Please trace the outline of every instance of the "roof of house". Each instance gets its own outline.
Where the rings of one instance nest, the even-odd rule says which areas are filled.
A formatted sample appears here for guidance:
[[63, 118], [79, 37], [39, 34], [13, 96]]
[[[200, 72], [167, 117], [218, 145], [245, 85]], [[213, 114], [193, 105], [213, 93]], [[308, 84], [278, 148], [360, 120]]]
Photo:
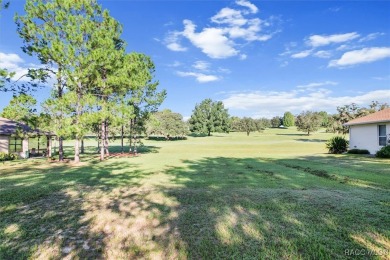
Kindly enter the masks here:
[[26, 124], [15, 121], [0, 117], [0, 135], [12, 135], [20, 133], [21, 134], [31, 134], [48, 135], [52, 136], [53, 134], [52, 133], [43, 131], [39, 129], [33, 129], [27, 125]]
[[377, 123], [386, 122], [390, 122], [390, 108], [386, 108], [386, 109], [370, 114], [366, 116], [354, 119], [346, 123], [345, 125], [349, 126], [354, 125], [366, 124]]

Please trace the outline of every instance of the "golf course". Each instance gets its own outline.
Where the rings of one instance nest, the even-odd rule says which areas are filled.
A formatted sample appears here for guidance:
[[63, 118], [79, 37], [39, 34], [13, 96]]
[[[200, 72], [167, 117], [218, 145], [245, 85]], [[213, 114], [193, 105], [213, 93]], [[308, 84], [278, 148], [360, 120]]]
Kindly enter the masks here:
[[334, 135], [320, 131], [309, 136], [292, 128], [286, 129], [267, 129], [262, 132], [221, 134], [215, 133], [208, 137], [189, 137], [185, 140], [144, 140], [137, 155], [118, 155], [120, 141], [110, 141], [111, 154], [105, 161], [99, 162], [96, 139], [85, 140], [86, 149], [79, 164], [71, 163], [73, 142], [65, 142], [65, 156], [71, 161], [62, 163], [42, 158], [8, 161], [0, 164], [0, 259], [103, 259], [350, 259], [390, 259], [390, 161], [369, 156], [348, 154], [332, 155], [327, 153], [325, 142]]

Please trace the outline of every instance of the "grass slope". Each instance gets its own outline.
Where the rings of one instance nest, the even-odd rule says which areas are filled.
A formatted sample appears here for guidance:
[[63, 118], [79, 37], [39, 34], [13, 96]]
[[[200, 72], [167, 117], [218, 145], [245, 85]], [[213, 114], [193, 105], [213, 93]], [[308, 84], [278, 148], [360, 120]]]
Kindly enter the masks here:
[[[78, 259], [89, 258], [125, 259], [134, 258], [157, 259], [217, 258], [268, 259], [336, 259], [357, 258], [390, 259], [390, 161], [358, 155], [327, 155], [324, 143], [331, 135], [322, 133], [306, 136], [292, 129], [271, 129], [261, 133], [252, 133], [248, 138], [245, 133], [215, 134], [211, 137], [191, 137], [187, 140], [166, 142], [146, 140], [140, 156], [125, 158], [111, 158], [99, 163], [97, 154], [83, 154], [84, 162], [78, 165], [53, 163], [37, 159], [5, 163], [0, 166], [0, 259], [41, 258], [59, 259], [65, 257]], [[93, 146], [86, 151], [94, 151]], [[120, 149], [114, 146], [112, 150]]]

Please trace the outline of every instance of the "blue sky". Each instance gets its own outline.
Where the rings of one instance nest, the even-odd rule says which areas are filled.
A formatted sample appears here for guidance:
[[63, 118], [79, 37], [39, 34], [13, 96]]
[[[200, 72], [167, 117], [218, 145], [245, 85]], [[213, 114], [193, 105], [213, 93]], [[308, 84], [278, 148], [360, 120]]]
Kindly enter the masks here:
[[[167, 90], [168, 96], [161, 108], [168, 108], [189, 118], [195, 105], [206, 98], [223, 101], [232, 116], [271, 117], [288, 111], [297, 114], [304, 110], [324, 110], [331, 113], [335, 112], [337, 106], [354, 103], [364, 106], [374, 100], [390, 103], [390, 1], [248, 1], [244, 0], [230, 1], [157, 1], [108, 1], [99, 1], [123, 26], [123, 38], [127, 43], [127, 51], [141, 52], [151, 56], [156, 66], [156, 78], [160, 83], [160, 88]], [[24, 54], [21, 50], [22, 43], [17, 34], [13, 18], [14, 12], [23, 13], [24, 1], [14, 0], [8, 10], [3, 10], [0, 19], [0, 66], [21, 73], [28, 67], [38, 66], [37, 60]], [[49, 96], [50, 88], [48, 87], [33, 94], [40, 102]], [[0, 93], [0, 110], [9, 102], [11, 95]]]

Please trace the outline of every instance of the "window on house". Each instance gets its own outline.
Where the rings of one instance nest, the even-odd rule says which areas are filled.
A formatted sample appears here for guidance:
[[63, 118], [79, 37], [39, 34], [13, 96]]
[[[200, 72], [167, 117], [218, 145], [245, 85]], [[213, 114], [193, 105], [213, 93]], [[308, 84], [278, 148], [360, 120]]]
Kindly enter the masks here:
[[22, 144], [23, 140], [19, 138], [11, 137], [10, 136], [9, 143], [9, 153], [22, 152], [23, 148], [22, 150]]
[[386, 125], [379, 125], [378, 127], [379, 143], [380, 146], [385, 146], [386, 144]]

